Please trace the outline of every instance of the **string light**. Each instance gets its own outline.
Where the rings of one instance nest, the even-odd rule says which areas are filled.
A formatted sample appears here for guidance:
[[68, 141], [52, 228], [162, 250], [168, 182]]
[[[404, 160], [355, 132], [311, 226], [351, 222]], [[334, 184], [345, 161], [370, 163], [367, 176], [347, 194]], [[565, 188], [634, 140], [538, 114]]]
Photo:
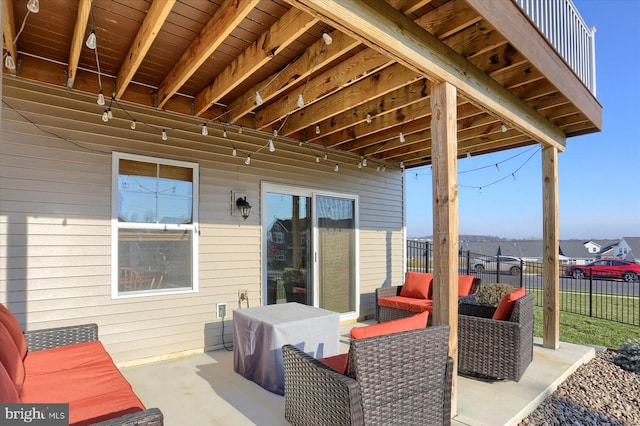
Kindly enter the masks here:
[[269, 150], [270, 152], [274, 152], [276, 149], [272, 139], [269, 139]]
[[297, 101], [297, 106], [300, 108], [304, 107], [304, 101], [302, 93], [301, 92], [298, 96]]
[[274, 129], [273, 132], [273, 136], [276, 137], [278, 136], [278, 129]]
[[111, 108], [110, 106], [107, 110], [108, 118], [111, 119], [113, 118], [113, 113]]
[[247, 165], [249, 165], [251, 162], [251, 156], [249, 155], [247, 155], [247, 158], [246, 158], [244, 163]]
[[376, 171], [379, 172], [381, 171], [381, 169], [380, 165], [377, 165]]
[[328, 160], [328, 153], [326, 152], [325, 151], [323, 159], [326, 160]]
[[96, 49], [97, 44], [96, 33], [95, 35], [95, 30], [92, 29], [85, 43], [88, 48], [94, 50], [92, 49]]
[[323, 32], [322, 35], [322, 37], [326, 45], [330, 45], [331, 44], [333, 40], [331, 36], [326, 32]]
[[237, 155], [237, 149], [234, 147], [233, 146], [232, 155], [234, 157], [238, 156]]
[[256, 105], [258, 106], [262, 105], [264, 101], [263, 100], [258, 91], [256, 91], [255, 100]]
[[337, 162], [335, 165], [334, 171], [336, 172], [339, 172], [339, 166]]
[[404, 170], [405, 166], [403, 162], [404, 161], [400, 161], [400, 168]]
[[207, 136], [209, 133], [208, 134], [208, 129], [206, 123], [203, 123], [201, 133], [203, 136]]
[[372, 121], [372, 118], [370, 113], [367, 113], [366, 121], [369, 125]]
[[507, 128], [505, 124], [503, 123], [501, 126], [501, 130], [503, 133], [507, 131]]
[[39, 11], [39, 0], [29, 0], [27, 5], [27, 9], [32, 13], [38, 13]]
[[515, 173], [512, 173], [512, 176], [514, 181], [517, 180], [516, 177]]
[[104, 110], [103, 114], [102, 115], [102, 121], [104, 122], [108, 122], [109, 120], [109, 116], [107, 110]]
[[162, 139], [163, 141], [167, 141], [168, 140], [168, 136], [166, 131], [164, 128], [162, 131]]
[[361, 159], [362, 165], [363, 167], [367, 167], [367, 161], [366, 157], [362, 156], [361, 155]]
[[467, 159], [471, 158], [471, 154], [470, 151], [467, 151], [466, 153], [466, 157]]
[[400, 132], [399, 135], [399, 141], [400, 143], [404, 143], [405, 141], [406, 140], [404, 134], [403, 136], [403, 132]]
[[223, 137], [226, 138], [228, 137], [226, 129], [226, 128], [227, 127], [223, 128]]
[[103, 106], [105, 105], [105, 100], [102, 89], [101, 91], [100, 89], [97, 100], [97, 104]]
[[384, 164], [382, 167], [382, 171], [385, 172], [386, 171], [386, 167]]
[[12, 57], [10, 52], [7, 52], [4, 63], [6, 68], [10, 70], [14, 70], [16, 69], [16, 65], [15, 62]]
[[315, 132], [318, 136], [320, 133], [320, 127], [321, 126], [317, 125], [315, 127]]
[[243, 132], [243, 128], [244, 127], [240, 126], [239, 125], [238, 134], [242, 134]]
[[318, 163], [320, 162], [320, 157], [317, 155], [316, 154], [315, 162]]
[[136, 129], [136, 119], [133, 119], [130, 126], [131, 129], [134, 130]]
[[363, 166], [362, 161], [359, 161], [358, 166], [359, 169], [362, 169]]
[[497, 171], [501, 170], [500, 169], [498, 164], [497, 163], [495, 164], [496, 170]]

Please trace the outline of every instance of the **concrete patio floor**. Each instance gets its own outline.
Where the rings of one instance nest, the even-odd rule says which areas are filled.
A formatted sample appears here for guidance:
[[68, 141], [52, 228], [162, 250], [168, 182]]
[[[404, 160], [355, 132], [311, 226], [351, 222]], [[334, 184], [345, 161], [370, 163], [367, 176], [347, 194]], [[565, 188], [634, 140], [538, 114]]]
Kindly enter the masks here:
[[[121, 368], [122, 372], [132, 385], [134, 390], [146, 406], [160, 408], [165, 417], [165, 425], [171, 426], [212, 425], [288, 425], [284, 418], [284, 397], [270, 392], [233, 371], [233, 351], [220, 350], [185, 356], [177, 359]], [[540, 339], [535, 339], [534, 360], [518, 383], [507, 381], [490, 382], [458, 376], [458, 414], [452, 421], [452, 425], [516, 425], [539, 405], [559, 384], [582, 364], [594, 357], [595, 350], [587, 346], [562, 343], [558, 351], [542, 348]], [[349, 331], [351, 327], [364, 324], [360, 323], [341, 326], [341, 345], [343, 353], [347, 351]]]

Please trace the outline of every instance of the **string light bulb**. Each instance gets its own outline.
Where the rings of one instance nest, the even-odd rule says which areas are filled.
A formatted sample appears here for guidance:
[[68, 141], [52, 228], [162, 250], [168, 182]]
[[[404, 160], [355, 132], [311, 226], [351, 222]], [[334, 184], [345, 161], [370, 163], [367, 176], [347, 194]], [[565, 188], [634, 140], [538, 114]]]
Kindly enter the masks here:
[[326, 160], [328, 160], [328, 153], [326, 152], [325, 151], [323, 159]]
[[304, 107], [304, 101], [302, 93], [301, 92], [298, 96], [297, 101], [297, 106], [300, 108]]
[[264, 101], [263, 100], [259, 92], [257, 91], [256, 90], [255, 98], [255, 102], [257, 106], [258, 106], [262, 105]]
[[103, 106], [105, 105], [105, 100], [102, 89], [101, 91], [100, 89], [99, 92], [97, 100], [97, 104]]
[[512, 176], [514, 181], [517, 180], [516, 177], [515, 173], [516, 172], [512, 173]]
[[104, 122], [108, 122], [109, 120], [109, 116], [107, 110], [104, 110], [103, 114], [102, 115], [102, 121]]
[[168, 136], [166, 131], [164, 128], [162, 131], [162, 139], [163, 141], [167, 141], [168, 140]]
[[39, 0], [29, 0], [27, 4], [27, 9], [32, 13], [38, 13], [39, 11]]
[[238, 156], [237, 155], [237, 149], [234, 147], [233, 146], [232, 155], [234, 157]]
[[16, 65], [15, 62], [12, 57], [10, 52], [7, 52], [4, 63], [6, 68], [10, 70], [14, 70], [16, 69]]
[[226, 132], [226, 128], [227, 127], [223, 128], [223, 137], [226, 138], [228, 137], [227, 130]]
[[507, 128], [505, 124], [503, 122], [501, 125], [501, 130], [503, 133], [507, 131]]
[[471, 154], [470, 151], [467, 151], [466, 153], [466, 157], [467, 159], [471, 158]]
[[274, 152], [276, 149], [272, 139], [269, 139], [269, 148], [268, 148], [270, 152]]
[[339, 172], [339, 166], [337, 162], [335, 165], [334, 171], [336, 172]]
[[239, 126], [238, 133], [241, 134], [243, 133], [243, 127], [241, 126]]
[[333, 40], [331, 36], [326, 32], [323, 32], [322, 35], [322, 37], [326, 45], [330, 45], [331, 44]]
[[137, 129], [136, 128], [136, 119], [133, 119], [130, 125], [130, 128], [133, 130]]
[[360, 170], [363, 166], [362, 161], [359, 161], [358, 166], [358, 167]]
[[317, 155], [316, 154], [315, 162], [318, 163], [320, 162], [320, 157]]
[[249, 165], [251, 162], [251, 156], [249, 155], [247, 155], [247, 159], [246, 157], [244, 164], [245, 162], [245, 165]]
[[381, 168], [379, 164], [376, 169], [377, 172], [380, 172], [381, 170]]
[[201, 133], [203, 136], [207, 136], [209, 133], [208, 134], [208, 129], [206, 123], [203, 123], [201, 131]]
[[273, 137], [277, 137], [278, 135], [278, 129], [274, 129], [273, 132]]
[[382, 171], [385, 172], [386, 171], [386, 167], [384, 164], [382, 167]]
[[367, 113], [366, 120], [367, 124], [370, 124], [372, 122], [372, 118], [370, 113]]
[[108, 117], [110, 119], [114, 118], [113, 117], [113, 113], [111, 107], [109, 107], [107, 111]]
[[405, 166], [403, 161], [400, 161], [400, 167], [403, 171], [405, 167]]
[[96, 49], [97, 44], [96, 33], [95, 35], [95, 30], [92, 29], [88, 37], [87, 38], [86, 43], [85, 43], [87, 47], [93, 50], [94, 49]]
[[399, 132], [399, 141], [400, 143], [404, 143], [405, 141], [406, 140], [404, 134], [403, 136], [403, 132]]
[[317, 125], [315, 127], [315, 132], [318, 136], [320, 133], [320, 127], [321, 126]]
[[363, 167], [367, 167], [367, 158], [363, 156], [362, 157], [362, 163]]

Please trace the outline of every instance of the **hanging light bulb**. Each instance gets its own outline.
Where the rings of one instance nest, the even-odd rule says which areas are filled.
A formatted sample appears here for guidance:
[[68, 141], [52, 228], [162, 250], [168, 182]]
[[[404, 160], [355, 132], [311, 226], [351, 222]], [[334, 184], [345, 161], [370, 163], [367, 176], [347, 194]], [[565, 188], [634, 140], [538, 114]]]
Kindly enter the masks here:
[[247, 155], [247, 158], [245, 160], [245, 164], [248, 165], [251, 163], [251, 156], [249, 155]]
[[92, 50], [96, 48], [97, 44], [96, 35], [94, 30], [92, 29], [88, 37], [87, 38], [86, 43], [85, 43], [88, 48], [92, 49]]
[[263, 100], [258, 91], [256, 91], [255, 100], [256, 105], [258, 106], [262, 105], [264, 101]]
[[358, 166], [359, 170], [360, 169], [363, 167], [362, 162], [363, 161], [359, 161]]
[[333, 40], [331, 36], [326, 32], [323, 32], [322, 35], [322, 37], [326, 45], [330, 45], [331, 44]]
[[503, 123], [501, 126], [501, 130], [503, 133], [507, 131], [507, 128], [505, 124]]
[[381, 170], [381, 168], [379, 164], [376, 169], [377, 172], [380, 172]]
[[512, 176], [514, 181], [517, 180], [516, 177], [515, 173], [512, 173]]
[[339, 166], [337, 162], [335, 165], [334, 171], [337, 172], [339, 171]]
[[363, 156], [362, 157], [362, 163], [363, 167], [367, 167], [367, 158]]
[[495, 166], [497, 171], [501, 170], [499, 168], [499, 166], [496, 162]]
[[109, 107], [107, 111], [108, 115], [108, 118], [111, 119], [113, 118], [113, 114], [111, 108]]
[[317, 125], [315, 127], [315, 132], [318, 136], [320, 133], [320, 127], [321, 126]]
[[400, 143], [404, 143], [405, 141], [406, 140], [404, 134], [403, 136], [403, 132], [400, 132], [399, 135], [399, 141]]
[[404, 170], [405, 167], [403, 161], [401, 161], [400, 164], [400, 168]]
[[241, 134], [243, 133], [243, 127], [241, 126], [239, 126], [238, 133]]
[[386, 171], [386, 167], [387, 166], [383, 165], [382, 170], [384, 173]]
[[134, 130], [136, 129], [136, 121], [137, 120], [133, 119], [130, 126], [131, 129]]
[[372, 121], [372, 118], [370, 113], [367, 113], [366, 121], [369, 125]]
[[39, 11], [39, 0], [29, 0], [27, 4], [27, 9], [32, 13], [38, 13]]
[[105, 110], [102, 115], [102, 121], [104, 122], [108, 122], [109, 120], [109, 116], [107, 110]]
[[205, 121], [202, 126], [201, 133], [203, 136], [207, 136], [209, 133], [208, 134], [208, 129]]
[[102, 90], [99, 90], [99, 94], [97, 100], [97, 104], [103, 106], [105, 105], [105, 99]]
[[317, 155], [316, 154], [315, 162], [318, 163], [320, 162], [320, 157]]
[[273, 132], [273, 136], [276, 137], [278, 136], [278, 129], [274, 129]]
[[471, 158], [471, 154], [470, 151], [467, 151], [466, 153], [466, 157], [467, 159]]
[[4, 63], [6, 68], [11, 70], [15, 70], [16, 69], [16, 65], [15, 62], [12, 57], [10, 52], [7, 52]]
[[269, 139], [269, 150], [270, 152], [274, 152], [276, 149], [272, 139]]
[[301, 92], [298, 96], [297, 101], [297, 106], [300, 108], [304, 107], [304, 101], [302, 93]]
[[328, 160], [328, 153], [326, 152], [325, 151], [323, 159], [326, 160]]
[[162, 139], [163, 141], [167, 141], [168, 140], [168, 136], [166, 131], [164, 128], [162, 131]]
[[234, 147], [232, 151], [232, 156], [235, 157], [237, 156], [237, 151], [235, 147]]

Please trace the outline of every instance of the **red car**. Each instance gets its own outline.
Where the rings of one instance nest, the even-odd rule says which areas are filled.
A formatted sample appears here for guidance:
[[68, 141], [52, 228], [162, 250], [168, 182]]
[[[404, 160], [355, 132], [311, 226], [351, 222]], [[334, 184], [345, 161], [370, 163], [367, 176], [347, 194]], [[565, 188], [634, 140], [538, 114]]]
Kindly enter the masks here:
[[603, 259], [595, 261], [585, 265], [573, 265], [565, 268], [565, 274], [574, 278], [579, 279], [591, 276], [595, 277], [597, 276], [605, 278], [621, 278], [628, 282], [632, 282], [637, 281], [640, 276], [640, 265], [636, 263], [622, 260]]

